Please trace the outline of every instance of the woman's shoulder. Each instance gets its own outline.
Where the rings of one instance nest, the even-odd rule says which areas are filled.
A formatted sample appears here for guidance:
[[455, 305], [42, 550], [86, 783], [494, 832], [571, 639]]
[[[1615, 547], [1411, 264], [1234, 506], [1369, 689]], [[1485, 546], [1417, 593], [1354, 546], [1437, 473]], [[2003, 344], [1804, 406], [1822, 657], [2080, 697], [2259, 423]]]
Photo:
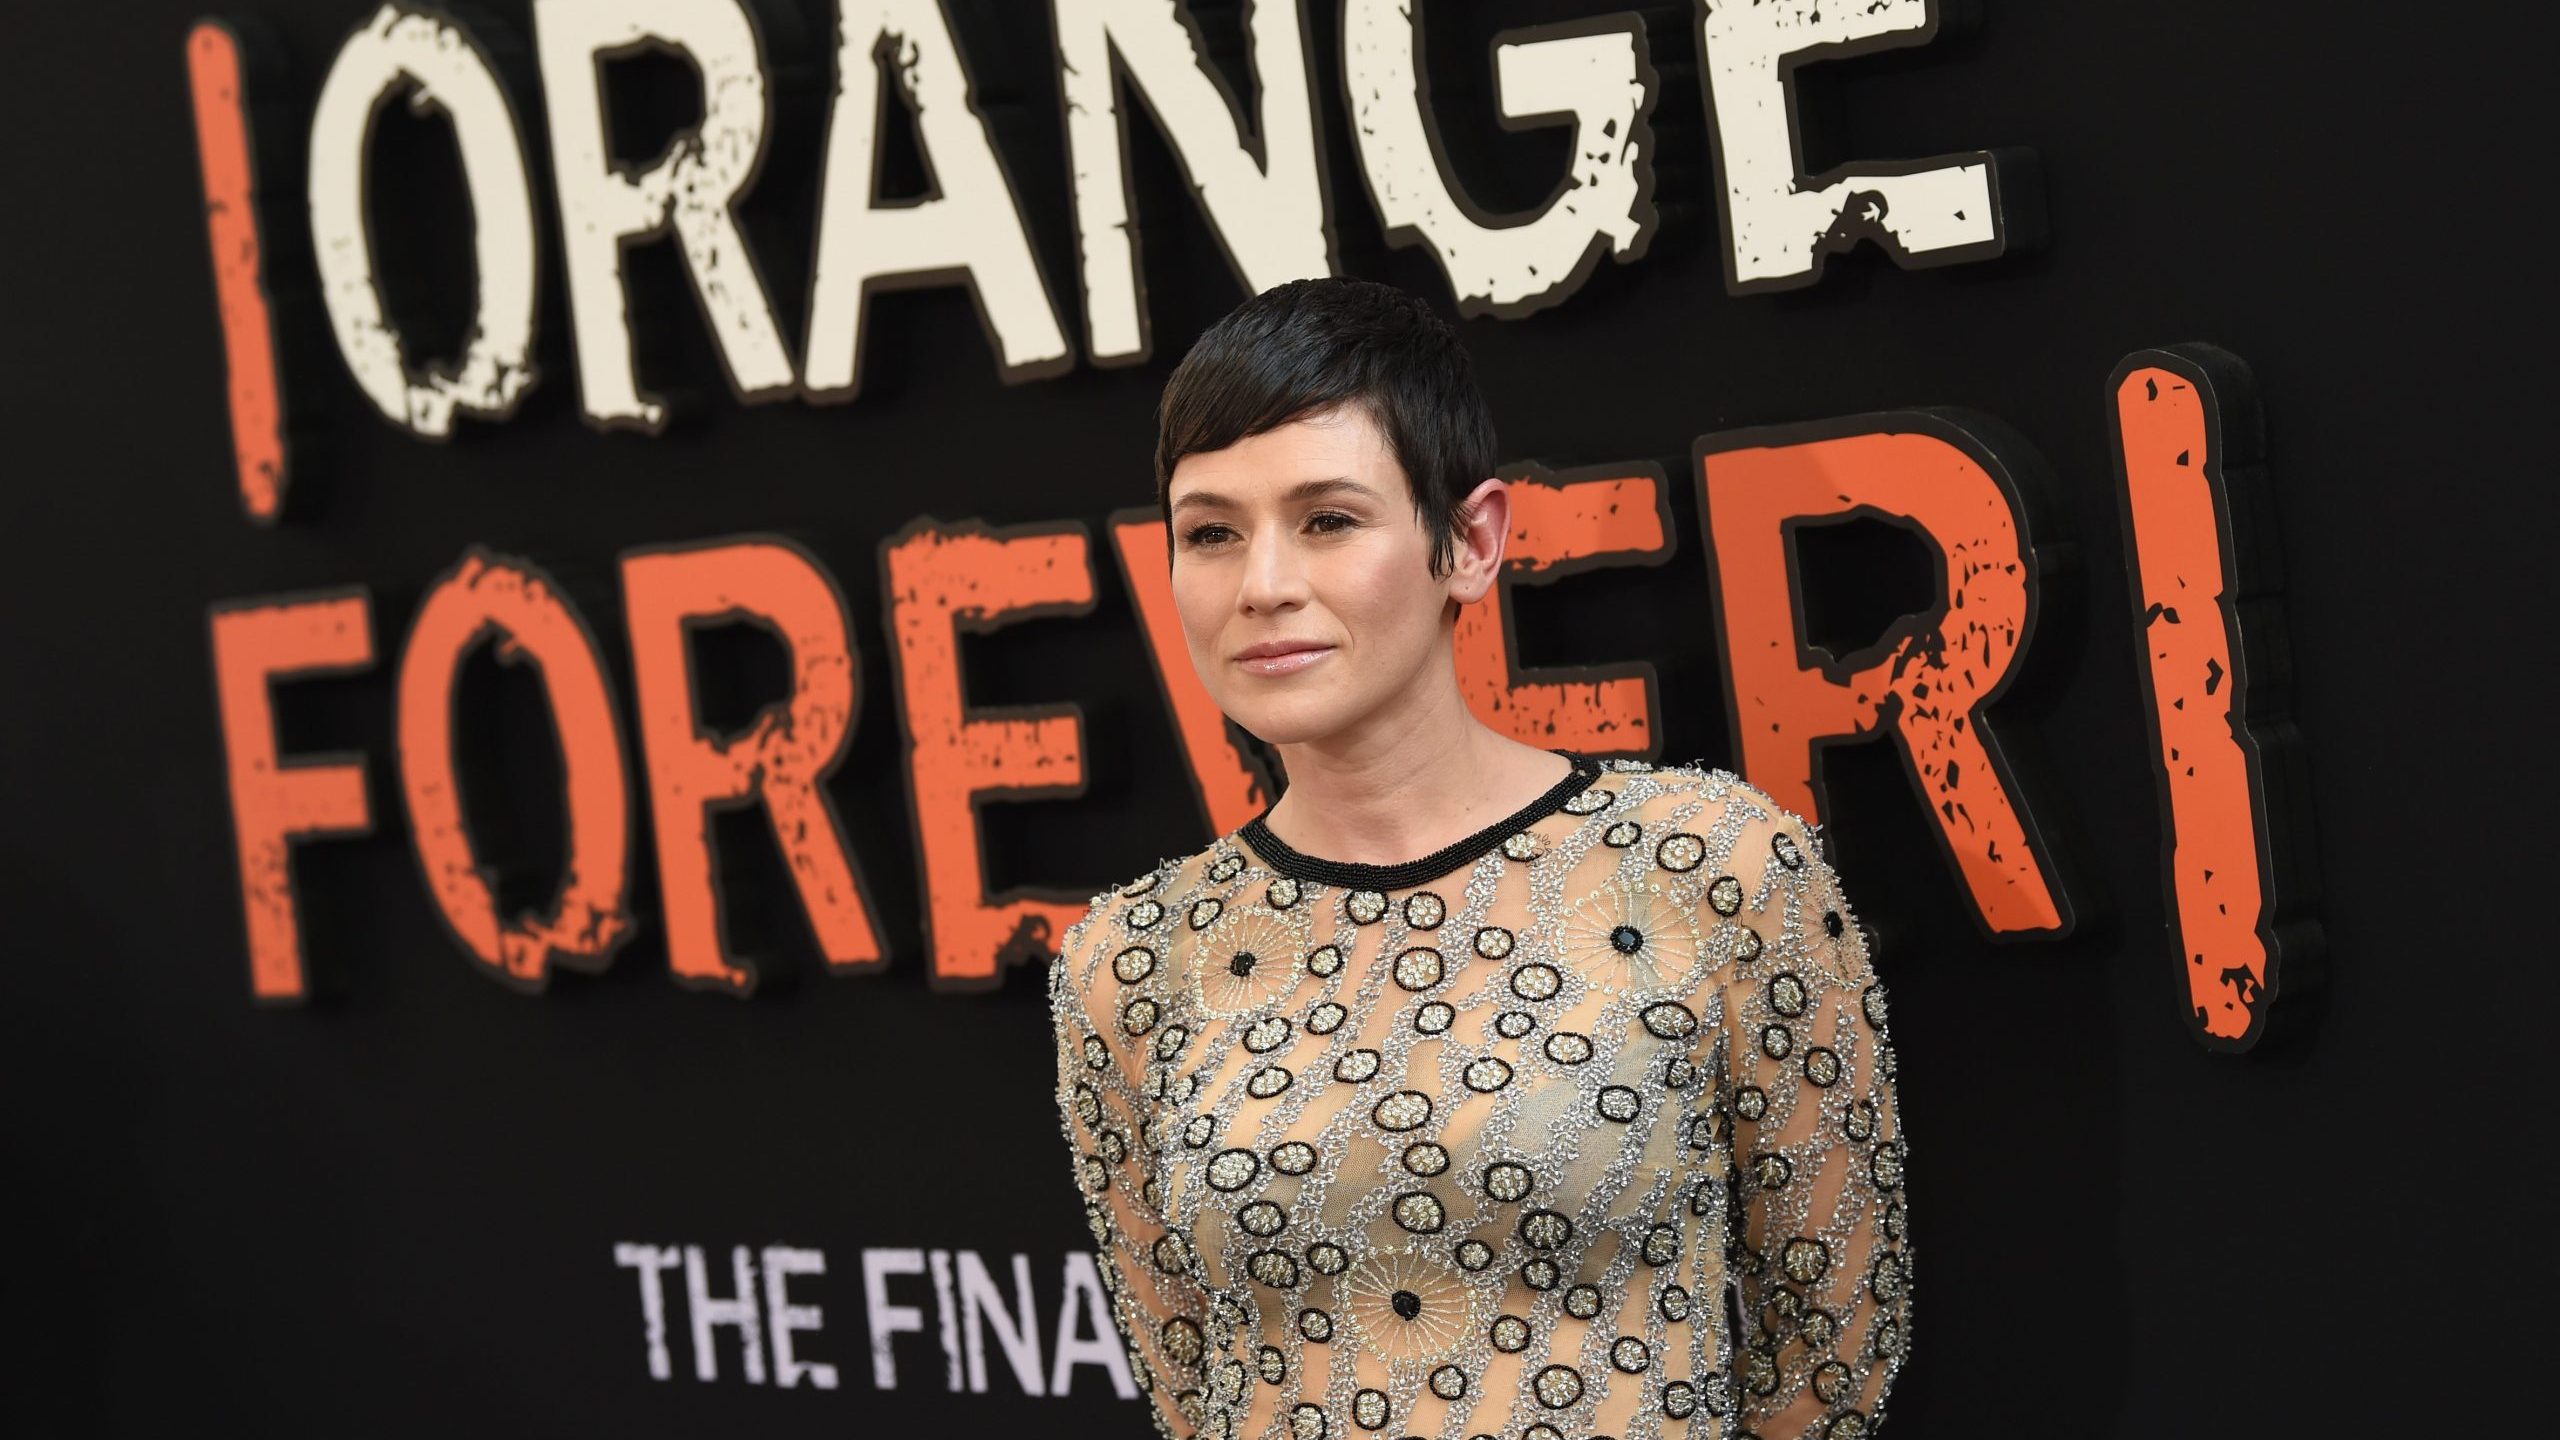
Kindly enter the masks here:
[[1715, 816], [1737, 806], [1745, 823], [1760, 822], [1809, 831], [1810, 823], [1764, 790], [1730, 770], [1699, 760], [1671, 763], [1631, 759], [1605, 760], [1595, 788], [1616, 791], [1613, 801], [1631, 811], [1640, 810], [1655, 814], [1671, 812]]
[[1610, 761], [1597, 787], [1615, 791], [1599, 819], [1635, 821], [1658, 847], [1669, 842], [1682, 861], [1678, 869], [1709, 887], [1699, 898], [1719, 899], [1716, 885], [1737, 886], [1755, 911], [1800, 882], [1829, 885], [1835, 880], [1825, 856], [1827, 833], [1823, 827], [1731, 770], [1698, 761], [1678, 765], [1638, 761]]
[[1192, 926], [1186, 912], [1204, 883], [1218, 879], [1222, 865], [1243, 866], [1233, 835], [1225, 836], [1184, 854], [1160, 858], [1154, 865], [1094, 893], [1083, 913], [1062, 932], [1048, 962], [1051, 1003], [1061, 1022], [1077, 1017], [1089, 1028], [1112, 1002], [1105, 998], [1153, 973], [1164, 962], [1168, 937]]
[[1154, 928], [1162, 912], [1195, 887], [1207, 869], [1235, 848], [1230, 837], [1223, 837], [1188, 853], [1162, 858], [1145, 869], [1094, 893], [1082, 915], [1068, 926], [1057, 949], [1061, 958], [1074, 955], [1103, 939], [1103, 932], [1114, 926], [1138, 932]]
[[1640, 813], [1629, 816], [1668, 833], [1687, 832], [1700, 838], [1686, 851], [1684, 874], [1698, 882], [1696, 897], [1721, 917], [1738, 917], [1760, 929], [1767, 946], [1748, 973], [1794, 968], [1863, 984], [1872, 979], [1868, 942], [1839, 876], [1826, 855], [1827, 829], [1733, 772], [1704, 764], [1660, 765], [1637, 763], [1611, 769], [1628, 777], [1626, 797]]

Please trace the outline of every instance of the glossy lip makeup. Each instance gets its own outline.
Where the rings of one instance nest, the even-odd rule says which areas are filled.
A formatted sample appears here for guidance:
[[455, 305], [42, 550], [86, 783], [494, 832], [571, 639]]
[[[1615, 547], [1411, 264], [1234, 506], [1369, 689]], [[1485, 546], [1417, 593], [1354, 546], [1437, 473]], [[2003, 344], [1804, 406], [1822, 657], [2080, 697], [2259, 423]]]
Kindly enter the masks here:
[[1333, 653], [1332, 646], [1295, 642], [1269, 642], [1246, 648], [1236, 656], [1236, 663], [1249, 673], [1268, 676], [1280, 676], [1302, 671]]

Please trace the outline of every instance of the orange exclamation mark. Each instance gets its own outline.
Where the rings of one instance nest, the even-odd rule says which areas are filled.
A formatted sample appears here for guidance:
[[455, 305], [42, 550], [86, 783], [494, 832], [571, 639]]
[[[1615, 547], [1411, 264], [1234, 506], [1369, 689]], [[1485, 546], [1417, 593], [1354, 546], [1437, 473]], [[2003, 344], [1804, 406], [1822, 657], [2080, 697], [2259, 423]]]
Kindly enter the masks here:
[[192, 26], [186, 46], [218, 303], [225, 344], [229, 399], [238, 481], [245, 510], [259, 523], [273, 523], [279, 516], [288, 480], [282, 423], [280, 386], [255, 202], [257, 188], [245, 102], [240, 40], [229, 26], [205, 19]]
[[2287, 689], [2276, 546], [2253, 382], [2243, 361], [2213, 346], [2190, 344], [2133, 353], [2118, 366], [2110, 382], [2117, 475], [2157, 786], [2162, 801], [2168, 918], [2182, 979], [2176, 993], [2191, 1036], [2208, 1049], [2241, 1052], [2259, 1043], [2281, 998], [2315, 984], [2324, 937], [2308, 905], [2314, 891], [2307, 819], [2308, 784], [2297, 733], [2283, 709]]

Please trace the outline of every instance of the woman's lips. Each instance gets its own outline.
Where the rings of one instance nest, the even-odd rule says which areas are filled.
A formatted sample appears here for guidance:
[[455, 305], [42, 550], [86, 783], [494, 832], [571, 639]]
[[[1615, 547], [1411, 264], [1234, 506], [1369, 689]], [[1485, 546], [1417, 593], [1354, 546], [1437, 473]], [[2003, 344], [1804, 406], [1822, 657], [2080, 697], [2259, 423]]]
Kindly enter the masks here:
[[1239, 658], [1238, 664], [1252, 673], [1276, 676], [1300, 671], [1330, 655], [1333, 651], [1333, 647], [1323, 646], [1288, 651], [1283, 653]]

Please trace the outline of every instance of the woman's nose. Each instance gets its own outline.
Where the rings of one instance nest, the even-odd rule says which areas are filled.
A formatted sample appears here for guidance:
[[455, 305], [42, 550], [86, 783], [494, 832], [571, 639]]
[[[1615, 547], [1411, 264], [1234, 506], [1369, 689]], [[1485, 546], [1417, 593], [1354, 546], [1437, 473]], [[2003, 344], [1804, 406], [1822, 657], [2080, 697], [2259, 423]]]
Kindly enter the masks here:
[[1260, 527], [1248, 543], [1239, 601], [1246, 610], [1261, 613], [1304, 600], [1304, 582], [1297, 555], [1284, 528]]

